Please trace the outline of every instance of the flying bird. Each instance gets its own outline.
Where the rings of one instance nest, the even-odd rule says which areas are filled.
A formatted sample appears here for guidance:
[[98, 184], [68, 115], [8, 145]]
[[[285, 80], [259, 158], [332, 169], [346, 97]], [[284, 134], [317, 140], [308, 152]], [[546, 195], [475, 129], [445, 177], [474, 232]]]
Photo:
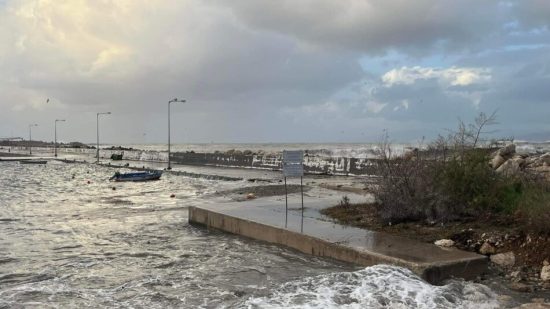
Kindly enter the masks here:
[[46, 103], [49, 103], [50, 99], [48, 98], [47, 97]]

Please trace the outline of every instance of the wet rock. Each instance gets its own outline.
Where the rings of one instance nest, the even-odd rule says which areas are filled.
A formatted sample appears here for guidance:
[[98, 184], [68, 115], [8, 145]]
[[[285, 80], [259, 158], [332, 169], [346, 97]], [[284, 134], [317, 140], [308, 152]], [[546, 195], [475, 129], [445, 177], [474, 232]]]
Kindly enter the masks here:
[[515, 257], [514, 253], [510, 251], [510, 252], [495, 254], [490, 257], [491, 262], [503, 267], [510, 267], [514, 265], [515, 263]]
[[245, 293], [247, 292], [243, 291], [237, 290], [239, 291], [234, 291], [234, 295], [238, 297], [242, 297], [243, 296], [247, 294]]
[[550, 152], [548, 152], [542, 155], [538, 158], [538, 161], [543, 164], [546, 163], [548, 165], [550, 165]]
[[501, 155], [497, 154], [493, 157], [493, 158], [490, 163], [493, 169], [497, 169], [499, 167], [506, 161]]
[[507, 295], [500, 295], [497, 297], [500, 303], [506, 303], [510, 302], [513, 298], [511, 296]]
[[516, 145], [514, 144], [510, 144], [502, 148], [497, 151], [497, 155], [499, 155], [505, 158], [510, 157], [516, 152]]
[[526, 158], [525, 157], [525, 161], [526, 165], [530, 166], [534, 166], [539, 165], [539, 158], [531, 156]]
[[250, 200], [251, 199], [255, 199], [256, 197], [257, 196], [253, 193], [248, 193], [246, 196], [246, 198]]
[[514, 271], [510, 273], [510, 277], [513, 279], [519, 279], [517, 278], [521, 279], [521, 272], [519, 271]]
[[548, 309], [550, 308], [550, 304], [548, 303], [528, 303], [524, 304], [521, 305], [521, 306], [515, 308], [526, 309]]
[[545, 173], [550, 172], [550, 166], [538, 166], [534, 168], [534, 170], [541, 173]]
[[545, 265], [547, 266], [543, 266], [540, 273], [540, 279], [544, 281], [550, 281], [550, 265]]
[[520, 168], [524, 167], [526, 165], [526, 161], [523, 157], [519, 156], [515, 156], [510, 160], [512, 160], [517, 163]]
[[496, 248], [488, 242], [484, 242], [479, 251], [480, 254], [487, 255], [491, 255], [496, 253]]
[[530, 292], [532, 291], [532, 287], [531, 286], [524, 283], [518, 282], [514, 282], [509, 285], [509, 288], [515, 291], [522, 292]]
[[434, 244], [441, 247], [453, 247], [455, 243], [453, 240], [449, 239], [442, 239], [435, 241]]

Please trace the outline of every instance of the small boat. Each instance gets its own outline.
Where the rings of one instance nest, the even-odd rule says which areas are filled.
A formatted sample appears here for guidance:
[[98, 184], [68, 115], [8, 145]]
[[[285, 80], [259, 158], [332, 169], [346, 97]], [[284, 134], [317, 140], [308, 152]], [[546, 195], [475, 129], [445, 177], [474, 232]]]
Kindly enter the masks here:
[[146, 171], [144, 172], [140, 172], [124, 173], [116, 172], [115, 175], [110, 178], [111, 181], [140, 181], [159, 180], [162, 174], [162, 171]]
[[111, 156], [111, 160], [122, 160], [123, 156], [123, 153], [119, 154], [112, 154]]
[[48, 162], [45, 160], [20, 160], [19, 163], [22, 164], [45, 164]]

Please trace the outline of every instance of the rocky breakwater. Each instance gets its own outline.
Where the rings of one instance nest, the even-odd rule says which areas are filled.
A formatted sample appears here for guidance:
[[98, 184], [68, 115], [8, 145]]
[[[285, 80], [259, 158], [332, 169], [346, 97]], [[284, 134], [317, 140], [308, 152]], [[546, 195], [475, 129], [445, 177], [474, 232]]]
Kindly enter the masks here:
[[[251, 151], [239, 151], [232, 150], [226, 152], [206, 153], [184, 152], [172, 153], [170, 158], [174, 163], [186, 165], [217, 166], [279, 170], [282, 170], [282, 153], [271, 154], [260, 152], [255, 153]], [[374, 175], [376, 172], [377, 159], [364, 159], [341, 157], [333, 157], [309, 154], [306, 150], [304, 158], [304, 169], [306, 173], [313, 174], [344, 175]]]
[[[547, 209], [550, 202], [544, 195], [537, 193], [536, 202], [527, 198], [526, 204], [532, 204], [505, 211], [503, 216], [490, 218], [486, 225], [473, 229], [468, 229], [453, 235], [448, 239], [437, 240], [435, 245], [451, 247], [457, 247], [464, 250], [472, 251], [488, 256], [494, 271], [502, 277], [507, 287], [518, 292], [541, 293], [550, 298], [550, 220], [545, 218], [550, 218], [550, 211], [539, 211], [536, 219], [539, 225], [525, 223], [525, 211], [529, 211], [529, 207]], [[490, 154], [490, 164], [496, 174], [506, 177], [523, 188], [519, 190], [523, 195], [532, 186], [548, 186], [550, 181], [550, 153], [537, 153], [531, 154], [517, 153], [515, 144], [510, 144]], [[510, 192], [510, 199], [518, 198], [518, 192]], [[540, 222], [546, 222], [541, 226]]]
[[532, 175], [538, 175], [550, 181], [550, 152], [542, 154], [520, 154], [516, 152], [516, 144], [510, 144], [493, 153], [490, 163], [497, 173], [507, 176], [515, 176], [522, 172], [526, 172]]

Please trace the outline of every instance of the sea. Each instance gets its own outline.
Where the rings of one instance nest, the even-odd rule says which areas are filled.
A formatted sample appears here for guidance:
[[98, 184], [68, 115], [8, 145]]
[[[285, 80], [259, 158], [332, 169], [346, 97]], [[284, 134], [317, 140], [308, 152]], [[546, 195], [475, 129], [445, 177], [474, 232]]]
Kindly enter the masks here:
[[[437, 286], [427, 283], [407, 269], [388, 265], [360, 267], [299, 253], [289, 249], [197, 227], [188, 224], [187, 207], [215, 202], [213, 193], [249, 185], [244, 181], [227, 181], [164, 174], [160, 181], [141, 183], [112, 183], [107, 180], [114, 173], [111, 168], [95, 165], [51, 161], [44, 165], [20, 164], [16, 162], [0, 162], [0, 308], [477, 308], [498, 308], [502, 307], [498, 293], [483, 284], [460, 280], [451, 280]], [[176, 145], [174, 150], [204, 152], [212, 151], [247, 150], [279, 151], [283, 149], [310, 149], [316, 151], [330, 151], [334, 156], [345, 152], [366, 155], [372, 151], [372, 145], [342, 144], [338, 146], [293, 144], [227, 144], [221, 145], [201, 144], [197, 145]], [[163, 150], [164, 145], [124, 145], [140, 149]]]
[[[378, 156], [382, 146], [381, 143], [192, 143], [188, 144], [171, 144], [171, 152], [180, 152], [193, 151], [197, 153], [204, 153], [225, 152], [233, 150], [243, 152], [248, 150], [254, 153], [264, 153], [271, 154], [280, 153], [284, 150], [304, 150], [313, 155], [327, 157], [368, 158], [374, 158]], [[513, 141], [516, 146], [516, 151], [521, 154], [538, 154], [550, 152], [550, 141]], [[100, 146], [101, 148], [116, 147], [120, 146], [142, 150], [157, 151], [167, 151], [167, 144], [158, 143], [156, 144], [104, 144]], [[411, 142], [409, 143], [390, 143], [391, 150], [393, 154], [398, 155], [416, 148], [419, 149], [426, 149], [430, 143], [422, 142]]]

